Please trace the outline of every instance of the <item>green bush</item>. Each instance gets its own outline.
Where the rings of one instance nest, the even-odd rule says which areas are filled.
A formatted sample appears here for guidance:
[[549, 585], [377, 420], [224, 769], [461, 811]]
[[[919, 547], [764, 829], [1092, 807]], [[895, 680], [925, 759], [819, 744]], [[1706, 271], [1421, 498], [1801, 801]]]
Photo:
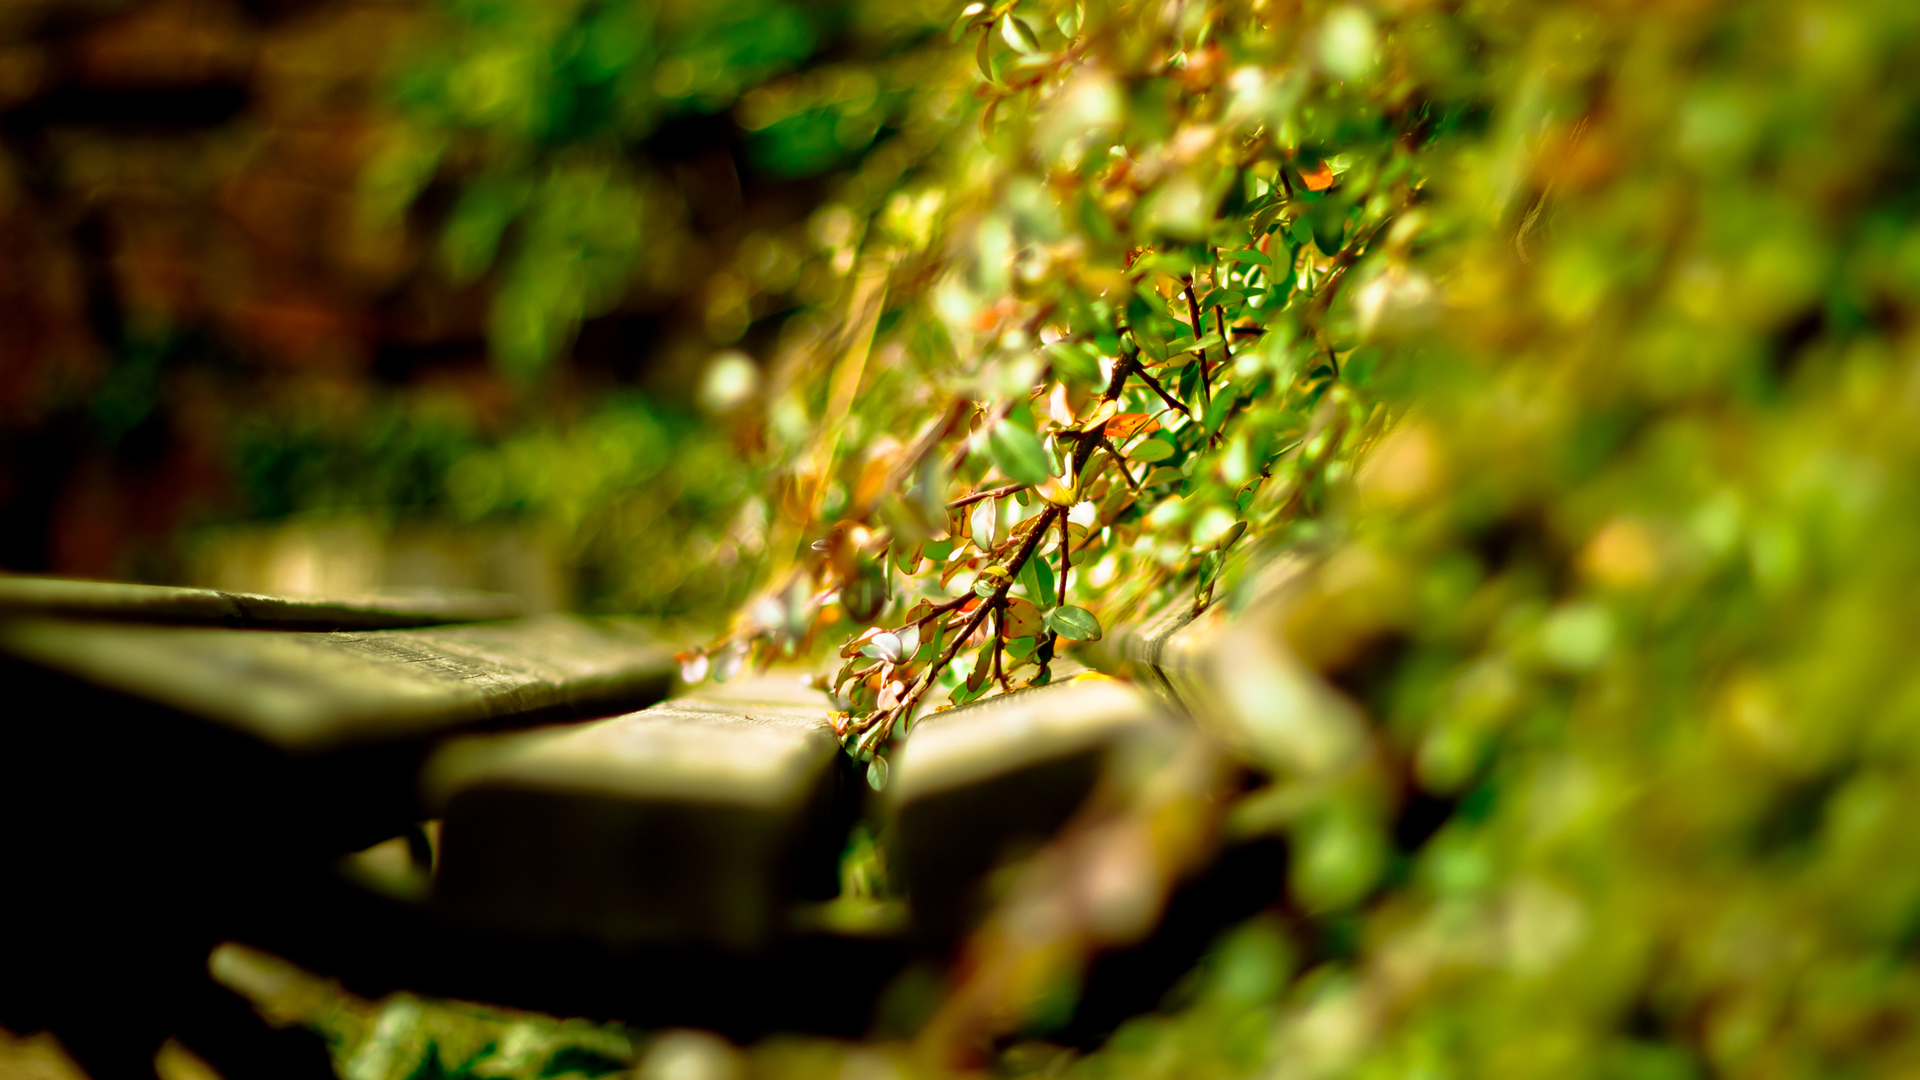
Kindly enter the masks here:
[[[1292, 851], [1291, 882], [1272, 912], [1231, 934], [1167, 1005], [1083, 1057], [1046, 1048], [1039, 999], [1011, 998], [982, 1035], [1034, 1035], [996, 1059], [1001, 1071], [1094, 1076], [1869, 1076], [1920, 1068], [1920, 981], [1911, 957], [1920, 920], [1920, 687], [1910, 673], [1920, 530], [1912, 313], [1920, 295], [1918, 9], [1898, 3], [1175, 3], [1021, 2], [941, 12], [942, 34], [899, 34], [866, 82], [847, 69], [688, 92], [695, 108], [730, 108], [776, 171], [840, 168], [807, 228], [812, 285], [779, 293], [783, 326], [739, 412], [759, 499], [749, 602], [726, 636], [687, 656], [688, 674], [726, 676], [746, 658], [842, 651], [840, 724], [851, 752], [879, 760], [918, 709], [1050, 677], [1054, 657], [1165, 606], [1244, 600], [1250, 566], [1295, 555], [1311, 567], [1276, 633], [1353, 709], [1300, 722], [1352, 725], [1341, 752], [1311, 765], [1255, 749], [1260, 782], [1226, 817], [1236, 834], [1281, 833]], [[514, 213], [523, 227], [494, 310], [502, 363], [537, 367], [595, 300], [600, 269], [646, 263], [650, 233], [599, 227], [596, 206], [645, 181], [583, 180], [513, 151], [656, 118], [666, 63], [631, 69], [555, 99], [505, 94], [501, 158], [475, 174], [446, 233], [449, 255], [481, 261]], [[767, 1075], [824, 1075], [853, 1050], [780, 1046], [751, 1059]], [[578, 9], [564, 32], [512, 34], [541, 57], [617, 16]], [[672, 48], [734, 50], [726, 20]], [[574, 73], [602, 45], [527, 69]], [[516, 293], [551, 257], [571, 277]], [[793, 62], [775, 33], [765, 63]]]

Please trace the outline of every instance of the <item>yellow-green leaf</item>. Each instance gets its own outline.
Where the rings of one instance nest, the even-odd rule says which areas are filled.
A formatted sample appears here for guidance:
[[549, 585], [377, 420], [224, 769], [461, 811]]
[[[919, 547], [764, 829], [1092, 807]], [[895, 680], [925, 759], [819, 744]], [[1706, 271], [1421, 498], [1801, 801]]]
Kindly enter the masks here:
[[1127, 455], [1131, 460], [1147, 463], [1162, 461], [1172, 456], [1175, 451], [1172, 445], [1162, 440], [1148, 438], [1135, 445], [1127, 451]]
[[1097, 618], [1086, 609], [1071, 605], [1062, 605], [1046, 613], [1045, 619], [1046, 625], [1061, 637], [1078, 641], [1096, 641], [1102, 637], [1103, 631]]

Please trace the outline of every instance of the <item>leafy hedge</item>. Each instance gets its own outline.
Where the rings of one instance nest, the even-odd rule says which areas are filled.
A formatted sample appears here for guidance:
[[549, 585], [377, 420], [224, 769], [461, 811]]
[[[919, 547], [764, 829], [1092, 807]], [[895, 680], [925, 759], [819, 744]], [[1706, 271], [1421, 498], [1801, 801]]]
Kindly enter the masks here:
[[[1141, 1023], [1071, 1069], [1097, 1075], [1867, 1075], [1915, 1065], [1920, 877], [1914, 813], [1916, 503], [1910, 314], [1920, 281], [1915, 11], [1903, 5], [1762, 3], [1671, 5], [973, 4], [958, 16], [946, 80], [922, 88], [917, 120], [932, 148], [871, 216], [831, 330], [782, 360], [770, 438], [779, 489], [768, 594], [727, 641], [777, 649], [880, 625], [850, 641], [844, 725], [855, 752], [880, 754], [924, 688], [963, 698], [1016, 673], [1044, 680], [1051, 652], [1161, 604], [1205, 601], [1237, 544], [1312, 554], [1318, 568], [1284, 628], [1293, 650], [1362, 708], [1300, 722], [1357, 725], [1348, 756], [1312, 764], [1268, 754], [1269, 782], [1237, 810], [1242, 827], [1285, 832], [1296, 855], [1285, 918], [1231, 938], [1190, 1008]], [[1447, 813], [1430, 837], [1396, 827], [1416, 798]], [[778, 564], [803, 539], [820, 554]]]
[[[1057, 656], [1151, 610], [1239, 597], [1249, 553], [1304, 555], [1314, 567], [1279, 633], [1352, 706], [1268, 718], [1329, 733], [1340, 752], [1307, 760], [1282, 743], [1256, 748], [1260, 783], [1231, 810], [1230, 828], [1287, 837], [1292, 876], [1273, 912], [1230, 934], [1169, 1003], [1085, 1057], [1047, 1047], [1040, 1001], [1007, 1000], [990, 1034], [1031, 1036], [995, 1059], [1001, 1071], [1094, 1076], [1888, 1076], [1920, 1065], [1920, 980], [1911, 959], [1920, 922], [1920, 686], [1911, 675], [1920, 520], [1911, 311], [1919, 297], [1920, 9], [1892, 2], [1602, 3], [1020, 3], [939, 12], [941, 28], [890, 37], [888, 77], [855, 89], [892, 111], [836, 177], [808, 229], [815, 285], [786, 295], [777, 349], [717, 398], [750, 427], [751, 466], [770, 478], [738, 534], [759, 594], [722, 638], [686, 656], [688, 677], [727, 677], [749, 658], [841, 649], [841, 730], [881, 786], [889, 743], [926, 707], [1048, 677]], [[731, 106], [744, 129], [772, 132], [840, 91], [805, 73], [772, 77]], [[838, 1069], [847, 1050], [772, 1050], [752, 1058], [770, 1076]]]

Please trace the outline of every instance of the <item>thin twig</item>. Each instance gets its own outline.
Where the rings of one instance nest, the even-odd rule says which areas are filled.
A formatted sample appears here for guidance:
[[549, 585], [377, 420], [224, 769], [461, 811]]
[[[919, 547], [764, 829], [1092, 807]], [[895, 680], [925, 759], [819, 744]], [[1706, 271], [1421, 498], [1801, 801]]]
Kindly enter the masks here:
[[1187, 407], [1170, 394], [1158, 380], [1140, 366], [1136, 357], [1123, 358], [1122, 363], [1130, 365], [1133, 373], [1138, 375], [1169, 407], [1178, 411], [1184, 415], [1192, 416]]
[[1138, 482], [1134, 478], [1126, 465], [1123, 457], [1108, 437], [1103, 432], [1099, 439], [1100, 444], [1120, 471], [1130, 489], [1136, 492], [1140, 490]]
[[[975, 609], [972, 616], [945, 651], [916, 682], [905, 699], [893, 709], [880, 716], [856, 744], [862, 752], [870, 752], [890, 736], [895, 725], [903, 718], [910, 716], [938, 676], [952, 661], [964, 641], [973, 634], [996, 602], [1003, 600], [1019, 570], [1032, 554], [1050, 521], [1043, 521], [1026, 536], [1021, 548], [1009, 562], [1009, 577]], [[1062, 509], [1050, 505], [1044, 514], [1055, 514]]]
[[996, 599], [994, 604], [996, 615], [993, 638], [992, 679], [1000, 685], [1003, 691], [1010, 689], [1003, 667], [1003, 655], [1005, 646], [1006, 602], [1003, 597]]
[[946, 504], [948, 509], [960, 509], [977, 502], [989, 499], [995, 499], [1014, 494], [1031, 486], [1027, 484], [1016, 483], [969, 494]]
[[1069, 514], [1063, 513], [1058, 518], [1060, 533], [1060, 567], [1056, 593], [1059, 603], [1064, 604], [1067, 593], [1068, 576], [1070, 571], [1070, 557]]
[[[1056, 518], [1065, 523], [1067, 507], [1049, 505], [1022, 541], [1018, 551], [1006, 562], [1007, 576], [980, 604], [944, 651], [915, 682], [906, 695], [895, 707], [873, 718], [855, 744], [859, 754], [871, 754], [891, 736], [895, 727], [913, 714], [937, 678], [952, 662], [962, 645], [978, 628], [989, 612], [1004, 605], [1010, 588]], [[1079, 433], [1069, 475], [1082, 476], [1089, 456], [1102, 437], [1101, 430]], [[1122, 394], [1129, 371], [1128, 361], [1124, 359], [1115, 366], [1102, 400], [1116, 401]], [[1004, 646], [1005, 622], [1003, 614], [995, 633], [995, 662]], [[1058, 598], [1064, 603], [1065, 594], [1062, 588]]]
[[[1230, 337], [1224, 316], [1224, 308], [1217, 304], [1214, 309], [1216, 327], [1221, 338], [1222, 358], [1220, 370], [1225, 371], [1232, 359], [1230, 344]], [[1224, 424], [1211, 422], [1215, 419], [1210, 416], [1208, 425], [1213, 429], [1208, 436], [1209, 446], [1217, 446], [1220, 440], [1220, 433], [1224, 428]], [[1209, 396], [1208, 413], [1212, 413], [1209, 387]], [[1207, 381], [1203, 373], [1203, 382]]]
[[1200, 368], [1200, 381], [1203, 405], [1210, 404], [1209, 369], [1205, 349], [1198, 347], [1203, 334], [1203, 320], [1194, 289], [1192, 275], [1183, 275], [1184, 293], [1190, 316], [1190, 328], [1195, 341], [1195, 347]]
[[920, 626], [931, 620], [964, 606], [970, 596], [962, 595], [935, 606], [919, 618], [915, 620], [913, 625]]

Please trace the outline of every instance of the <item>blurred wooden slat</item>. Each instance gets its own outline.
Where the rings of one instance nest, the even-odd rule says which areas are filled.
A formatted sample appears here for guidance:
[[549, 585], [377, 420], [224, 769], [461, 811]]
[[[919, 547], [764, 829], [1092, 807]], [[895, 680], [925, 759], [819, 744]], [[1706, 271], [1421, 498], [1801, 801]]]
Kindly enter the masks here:
[[[0, 830], [10, 887], [0, 890], [0, 926], [34, 928], [11, 941], [0, 989], [0, 1022], [22, 1031], [50, 1025], [88, 1061], [150, 1061], [160, 1038], [200, 1031], [225, 1002], [239, 1018], [191, 1045], [207, 1051], [271, 1039], [238, 1001], [206, 981], [206, 956], [221, 939], [307, 933], [343, 916], [338, 907], [303, 904], [336, 856], [403, 831], [424, 816], [418, 797], [419, 769], [434, 741], [451, 732], [604, 715], [655, 700], [670, 683], [673, 659], [644, 629], [557, 616], [519, 622], [347, 633], [293, 632], [0, 616], [0, 683], [10, 700], [0, 719], [9, 752], [0, 757]], [[134, 1003], [138, 1024], [119, 1014], [117, 1002]]]
[[1235, 603], [1223, 598], [1196, 614], [1184, 599], [1133, 626], [1116, 628], [1117, 650], [1131, 673], [1171, 708], [1245, 761], [1294, 774], [1319, 774], [1349, 762], [1364, 742], [1363, 725], [1352, 704], [1296, 656], [1285, 640], [1284, 622], [1292, 599], [1305, 582], [1312, 564], [1298, 557], [1278, 557], [1250, 572]]
[[361, 744], [395, 741], [484, 721], [565, 712], [576, 716], [660, 693], [670, 675], [671, 659], [664, 648], [637, 631], [612, 629], [563, 615], [533, 620], [418, 630], [323, 633], [267, 633], [230, 629], [143, 626], [41, 618], [0, 619], [0, 652], [57, 674], [225, 727], [292, 754], [311, 754]]
[[1078, 810], [1095, 787], [1112, 750], [1124, 740], [1170, 735], [1170, 727], [1153, 699], [1130, 684], [1099, 675], [1084, 674], [1042, 687], [1019, 691], [922, 717], [894, 758], [891, 779], [881, 799], [894, 866], [908, 894], [916, 931], [935, 940], [957, 934], [978, 913], [980, 880], [997, 865], [1047, 840]]
[[738, 950], [758, 949], [779, 935], [794, 900], [832, 890], [848, 797], [824, 694], [760, 680], [615, 718], [526, 736], [457, 742], [439, 753], [429, 767], [429, 785], [446, 809], [434, 905], [461, 923], [539, 939], [577, 938], [622, 947], [653, 943], [710, 944]]
[[524, 614], [517, 598], [500, 594], [469, 591], [431, 591], [328, 599], [260, 595], [219, 590], [68, 579], [0, 575], [0, 616], [37, 616], [134, 622], [302, 630], [366, 630], [391, 629], [503, 619]]

